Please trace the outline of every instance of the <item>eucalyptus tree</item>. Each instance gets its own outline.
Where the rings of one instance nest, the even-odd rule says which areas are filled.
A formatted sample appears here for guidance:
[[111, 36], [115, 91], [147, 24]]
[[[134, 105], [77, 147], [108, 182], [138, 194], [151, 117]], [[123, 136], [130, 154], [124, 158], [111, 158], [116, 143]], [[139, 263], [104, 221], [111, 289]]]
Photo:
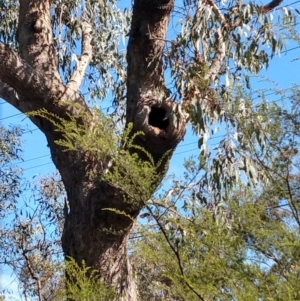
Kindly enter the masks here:
[[[201, 136], [199, 144], [205, 156], [204, 144], [210, 123], [224, 120], [230, 123], [232, 119], [225, 113], [231, 99], [231, 88], [241, 77], [242, 71], [255, 73], [268, 63], [269, 57], [279, 52], [282, 46], [279, 29], [271, 26], [272, 18], [266, 14], [281, 3], [276, 0], [263, 6], [244, 4], [240, 1], [152, 0], [134, 0], [132, 5], [124, 1], [122, 10], [114, 0], [101, 1], [27, 0], [1, 2], [0, 35], [0, 96], [23, 113], [28, 113], [31, 120], [46, 136], [53, 161], [60, 173], [67, 193], [68, 203], [66, 210], [62, 244], [65, 255], [96, 269], [107, 284], [115, 286], [117, 292], [127, 300], [137, 300], [137, 293], [128, 256], [127, 245], [128, 236], [140, 211], [161, 182], [167, 170], [169, 160], [177, 145], [184, 137], [188, 122], [192, 123], [195, 132]], [[110, 99], [113, 113], [109, 116], [94, 108], [99, 100]], [[283, 22], [290, 22], [290, 13], [282, 15]], [[245, 111], [236, 111], [242, 117]]]

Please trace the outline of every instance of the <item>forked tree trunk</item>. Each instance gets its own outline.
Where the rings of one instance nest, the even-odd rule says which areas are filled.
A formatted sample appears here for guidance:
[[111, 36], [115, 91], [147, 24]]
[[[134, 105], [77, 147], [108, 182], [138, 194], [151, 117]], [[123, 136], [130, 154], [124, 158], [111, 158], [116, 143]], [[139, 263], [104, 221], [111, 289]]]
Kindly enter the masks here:
[[[73, 257], [79, 264], [83, 259], [87, 265], [98, 270], [101, 276], [108, 284], [114, 285], [125, 301], [134, 301], [138, 299], [136, 287], [132, 276], [130, 263], [128, 259], [127, 240], [135, 219], [143, 206], [143, 202], [134, 205], [124, 201], [124, 193], [100, 177], [95, 179], [94, 172], [101, 174], [104, 162], [97, 161], [92, 155], [80, 152], [65, 152], [53, 142], [60, 137], [48, 121], [37, 118], [30, 119], [44, 132], [47, 138], [53, 161], [60, 172], [66, 189], [69, 203], [69, 211], [66, 217], [62, 240], [62, 244], [65, 255]], [[165, 156], [157, 171], [161, 181], [166, 171], [170, 156], [185, 134], [186, 122], [185, 116], [176, 116], [176, 123], [173, 119], [172, 114], [174, 103], [167, 97], [163, 75], [162, 54], [165, 44], [165, 37], [170, 15], [173, 9], [174, 0], [135, 0], [127, 56], [128, 65], [127, 84], [127, 124], [133, 123], [133, 131], [142, 131], [146, 134], [136, 139], [135, 143], [144, 148], [153, 158], [156, 163]], [[57, 70], [50, 17], [50, 1], [40, 0], [20, 0], [20, 9], [18, 35], [21, 57], [0, 43], [0, 95], [23, 112], [45, 108], [63, 118], [67, 118], [67, 114], [75, 114], [73, 108], [64, 104], [63, 99], [79, 104], [90, 115], [89, 109], [77, 90], [82, 79], [75, 70], [74, 76], [68, 85], [64, 85]], [[89, 40], [92, 33], [82, 27], [85, 51], [91, 54]], [[122, 214], [107, 210], [107, 208], [114, 208]], [[155, 191], [149, 191], [149, 196]]]
[[[162, 75], [162, 63], [161, 56], [164, 46], [165, 33], [173, 6], [173, 0], [161, 5], [161, 1], [147, 1], [137, 0], [135, 2], [127, 56], [128, 62], [127, 123], [133, 123], [135, 131], [144, 131], [145, 135], [139, 137], [135, 142], [147, 150], [152, 156], [156, 163], [169, 152], [165, 159], [159, 167], [161, 181], [168, 166], [168, 160], [176, 146], [182, 139], [185, 133], [186, 123], [184, 116], [175, 123], [172, 119], [173, 104], [165, 94], [165, 87]], [[97, 268], [107, 283], [113, 283], [124, 296], [124, 300], [133, 301], [137, 300], [137, 290], [132, 276], [130, 263], [128, 259], [127, 244], [127, 239], [135, 219], [144, 204], [142, 203], [125, 202], [123, 193], [107, 183], [100, 180], [96, 183], [84, 177], [75, 182], [71, 175], [69, 182], [65, 183], [70, 203], [70, 213], [66, 220], [63, 238], [63, 248], [66, 254], [74, 258], [79, 262], [83, 258], [87, 264]], [[103, 210], [103, 208], [114, 208], [126, 214], [123, 215], [115, 212]], [[68, 170], [68, 165], [60, 169], [65, 182], [69, 175], [69, 171], [65, 177], [63, 170]], [[162, 104], [158, 104], [158, 100], [162, 94], [165, 100]], [[171, 117], [164, 121], [166, 114]], [[155, 191], [149, 191], [149, 196]], [[95, 165], [86, 163], [85, 166]], [[83, 195], [85, 190], [88, 195]], [[133, 218], [128, 218], [127, 214]]]

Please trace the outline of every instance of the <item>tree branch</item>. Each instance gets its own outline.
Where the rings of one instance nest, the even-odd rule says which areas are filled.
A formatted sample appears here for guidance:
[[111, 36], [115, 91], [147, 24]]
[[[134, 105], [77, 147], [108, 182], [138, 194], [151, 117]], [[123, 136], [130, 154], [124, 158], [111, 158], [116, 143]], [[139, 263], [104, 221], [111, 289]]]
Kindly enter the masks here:
[[[263, 14], [270, 12], [272, 10], [278, 6], [284, 1], [282, 0], [272, 0], [272, 1], [265, 5], [261, 6], [257, 6], [257, 11]], [[237, 27], [242, 25], [243, 23], [243, 19], [239, 17], [233, 22], [229, 21], [229, 20], [224, 23], [222, 23], [223, 26], [228, 29], [233, 30]], [[240, 7], [241, 6], [235, 6], [231, 8], [230, 7], [230, 11], [233, 13], [238, 13], [236, 12], [240, 11], [241, 7], [243, 8], [250, 4], [244, 4]], [[209, 1], [208, 3], [212, 1], [210, 0], [206, 0]]]
[[0, 98], [4, 99], [6, 101], [12, 105], [16, 107], [20, 106], [19, 105], [19, 97], [15, 90], [7, 85], [0, 81]]
[[282, 0], [274, 0], [269, 3], [263, 6], [262, 7], [261, 9], [262, 13], [266, 13], [272, 10], [278, 6], [284, 1]]
[[81, 83], [87, 67], [91, 60], [92, 56], [92, 44], [91, 46], [92, 34], [91, 36], [92, 30], [91, 26], [88, 22], [84, 21], [81, 24], [82, 32], [81, 51], [81, 55], [77, 62], [76, 68], [68, 84], [67, 85], [67, 89], [70, 89], [76, 91], [79, 89]]
[[[221, 27], [220, 27], [216, 30], [215, 37], [217, 41], [217, 49], [215, 53], [209, 68], [209, 72], [206, 74], [205, 79], [209, 79], [210, 82], [214, 81], [220, 70], [222, 66], [222, 64], [226, 54], [225, 42], [224, 41]], [[211, 0], [205, 0], [205, 3], [211, 8], [213, 12], [219, 19], [222, 26], [226, 26], [228, 22], [223, 14], [215, 3]], [[201, 7], [203, 2], [199, 0], [197, 10], [195, 15], [195, 19], [200, 18], [201, 18], [200, 14], [203, 13]]]
[[[42, 108], [45, 108], [50, 111], [60, 115], [62, 117], [66, 116], [66, 113], [73, 113], [74, 110], [70, 107], [68, 110], [65, 105], [62, 110], [57, 104], [60, 101], [66, 100], [75, 102], [79, 104], [88, 111], [90, 111], [84, 100], [76, 91], [70, 90], [66, 91], [66, 89], [59, 79], [55, 77], [50, 78], [41, 72], [35, 70], [6, 45], [0, 42], [0, 80], [2, 83], [2, 93], [6, 93], [6, 100], [24, 113]], [[12, 97], [12, 93], [11, 87], [15, 92], [15, 97]], [[18, 95], [18, 100], [17, 102], [16, 95]]]
[[37, 70], [42, 70], [45, 74], [60, 79], [56, 59], [56, 51], [53, 42], [53, 35], [50, 12], [51, 2], [50, 0], [20, 0], [18, 27], [18, 35], [17, 37], [19, 44], [20, 55], [26, 62]]
[[142, 104], [147, 99], [157, 100], [160, 94], [164, 95], [165, 91], [163, 73], [162, 54], [164, 49], [166, 33], [170, 15], [173, 9], [174, 4], [174, 0], [135, 0], [134, 2], [130, 36], [127, 52], [128, 71], [127, 84], [127, 122], [132, 122], [136, 114], [137, 105]]
[[226, 53], [225, 42], [224, 42], [222, 33], [221, 28], [218, 28], [215, 34], [215, 35], [217, 42], [217, 49], [215, 53], [210, 66], [209, 71], [206, 76], [207, 79], [210, 79], [210, 81], [214, 81], [216, 77], [219, 73], [221, 69], [223, 61], [226, 55]]
[[173, 244], [170, 240], [164, 226], [159, 220], [152, 210], [150, 206], [146, 206], [147, 210], [149, 211], [151, 215], [155, 220], [163, 235], [167, 243], [171, 250], [174, 254], [181, 274], [184, 282], [191, 291], [202, 301], [206, 301], [204, 297], [199, 293], [196, 290], [189, 282], [188, 279], [186, 279], [183, 266], [182, 263], [178, 249], [176, 250], [175, 246]]
[[[222, 26], [218, 28], [215, 35], [217, 40], [217, 51], [216, 51], [210, 66], [209, 71], [206, 77], [212, 81], [216, 78], [222, 66], [222, 63], [226, 55], [225, 43], [223, 37], [222, 31], [222, 27], [228, 30], [233, 30], [237, 27], [241, 25], [243, 21], [242, 18], [238, 18], [233, 22], [231, 22], [225, 18], [224, 14], [220, 10], [216, 4], [211, 0], [204, 0], [211, 8], [214, 13], [219, 19]], [[266, 13], [278, 6], [284, 0], [274, 0], [269, 3], [265, 5], [260, 7], [261, 13]], [[199, 1], [197, 10], [196, 15], [200, 13], [200, 9], [201, 1]]]
[[35, 71], [30, 65], [23, 60], [13, 51], [6, 45], [0, 42], [0, 80], [4, 83], [13, 88], [18, 94], [23, 96], [26, 99], [38, 99], [41, 103], [39, 107], [43, 106], [55, 98], [58, 99], [63, 95], [64, 91], [63, 85], [54, 78], [49, 83], [49, 80], [39, 72]]
[[26, 265], [30, 274], [31, 278], [34, 280], [37, 287], [39, 301], [43, 301], [42, 292], [41, 282], [38, 276], [36, 275], [31, 263], [30, 259], [27, 254], [27, 251], [25, 250], [23, 250], [22, 255], [24, 256], [26, 263]]
[[[138, 131], [144, 132], [144, 136], [139, 135], [135, 139], [134, 143], [148, 152], [156, 163], [160, 162], [158, 171], [162, 173], [165, 172], [168, 160], [177, 144], [181, 141], [185, 133], [187, 120], [186, 114], [178, 114], [175, 119], [173, 112], [175, 111], [177, 104], [170, 98], [165, 85], [163, 63], [162, 57], [165, 45], [167, 28], [169, 23], [169, 19], [174, 7], [174, 0], [135, 0], [134, 2], [130, 36], [127, 49], [127, 95], [126, 118], [126, 124], [133, 123], [133, 130], [131, 134]], [[142, 151], [139, 155], [142, 160], [149, 160]], [[158, 109], [164, 116], [160, 117], [154, 109]], [[167, 126], [163, 125], [165, 115], [167, 119]], [[154, 118], [159, 122], [155, 124], [151, 123]], [[164, 158], [163, 163], [160, 158]]]

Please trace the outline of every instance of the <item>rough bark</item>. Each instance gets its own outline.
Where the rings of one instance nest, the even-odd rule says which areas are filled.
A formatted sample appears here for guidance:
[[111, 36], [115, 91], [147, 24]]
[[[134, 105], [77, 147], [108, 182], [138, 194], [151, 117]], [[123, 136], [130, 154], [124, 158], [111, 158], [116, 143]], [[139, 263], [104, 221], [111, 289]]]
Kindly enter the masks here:
[[[145, 0], [138, 0], [134, 2], [133, 13], [129, 44], [127, 53], [128, 69], [127, 92], [127, 123], [132, 122], [136, 130], [142, 130], [145, 134], [139, 142], [146, 149], [150, 152], [155, 160], [159, 160], [167, 151], [174, 149], [185, 133], [185, 124], [186, 120], [182, 117], [176, 125], [172, 119], [172, 108], [174, 104], [168, 97], [164, 82], [162, 60], [162, 54], [165, 44], [166, 29], [168, 25], [170, 14], [173, 10], [174, 0], [157, 1]], [[164, 116], [169, 116], [167, 122], [163, 122]], [[155, 124], [150, 120], [150, 116], [155, 120]]]
[[[87, 265], [97, 269], [104, 280], [109, 284], [113, 284], [124, 300], [133, 301], [137, 300], [137, 292], [131, 271], [131, 266], [128, 259], [127, 240], [134, 221], [143, 205], [142, 202], [134, 206], [129, 202], [125, 202], [123, 192], [101, 178], [96, 178], [90, 173], [95, 172], [101, 174], [103, 163], [96, 160], [92, 155], [80, 152], [64, 152], [54, 141], [59, 138], [59, 133], [55, 132], [52, 123], [40, 118], [31, 118], [47, 137], [53, 161], [60, 172], [68, 195], [69, 211], [65, 218], [65, 225], [62, 240], [62, 245], [66, 256], [71, 256], [79, 263], [84, 259]], [[88, 24], [82, 23], [83, 40], [82, 47], [82, 55], [72, 78], [68, 84], [64, 85], [57, 70], [50, 18], [50, 1], [40, 0], [21, 0], [18, 31], [19, 55], [0, 42], [0, 95], [24, 113], [34, 110], [45, 108], [63, 118], [67, 118], [67, 114], [77, 114], [75, 109], [63, 101], [78, 103], [92, 117], [88, 107], [77, 91], [83, 75], [91, 57], [90, 28]], [[128, 49], [127, 124], [133, 123], [134, 131], [143, 131], [146, 135], [134, 141], [148, 151], [157, 163], [167, 152], [167, 155], [158, 170], [161, 180], [168, 166], [168, 160], [176, 146], [182, 140], [186, 126], [186, 119], [183, 115], [175, 124], [170, 113], [174, 104], [168, 97], [165, 89], [162, 66], [162, 55], [165, 37], [170, 15], [175, 1], [138, 0], [134, 1], [132, 24]], [[125, 213], [124, 215], [105, 210], [105, 208], [114, 208]], [[141, 159], [146, 159], [141, 152]], [[149, 191], [149, 196], [153, 191]]]

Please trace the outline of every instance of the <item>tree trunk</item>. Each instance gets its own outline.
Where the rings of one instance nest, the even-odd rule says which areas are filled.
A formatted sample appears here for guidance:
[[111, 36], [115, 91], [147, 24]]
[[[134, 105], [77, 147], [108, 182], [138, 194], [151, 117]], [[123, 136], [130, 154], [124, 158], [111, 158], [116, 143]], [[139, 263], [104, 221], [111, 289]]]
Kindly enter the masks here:
[[[98, 270], [102, 278], [110, 285], [114, 285], [118, 293], [124, 295], [123, 300], [133, 301], [138, 300], [137, 290], [133, 279], [131, 267], [128, 257], [127, 240], [135, 219], [147, 200], [134, 205], [124, 201], [124, 192], [100, 177], [96, 179], [93, 175], [96, 171], [100, 176], [104, 162], [99, 162], [90, 154], [79, 152], [64, 152], [54, 141], [60, 137], [48, 121], [32, 117], [32, 121], [46, 134], [53, 161], [60, 172], [68, 196], [69, 208], [65, 218], [65, 225], [62, 240], [62, 244], [65, 255], [72, 257], [80, 264], [83, 259], [87, 265]], [[157, 164], [164, 155], [164, 159], [158, 168], [159, 180], [157, 184], [162, 180], [168, 167], [168, 161], [173, 151], [184, 135], [187, 121], [185, 116], [176, 116], [176, 123], [173, 119], [172, 114], [174, 103], [168, 97], [164, 83], [162, 59], [162, 54], [165, 44], [165, 37], [170, 15], [173, 9], [174, 0], [135, 0], [127, 54], [128, 68], [126, 126], [132, 122], [134, 131], [143, 131], [146, 135], [137, 137], [135, 142], [149, 153]], [[71, 101], [81, 106], [92, 118], [92, 114], [77, 90], [82, 79], [75, 70], [73, 79], [67, 84], [63, 84], [58, 72], [55, 56], [50, 16], [50, 1], [40, 0], [20, 0], [20, 8], [18, 34], [20, 57], [5, 45], [0, 43], [0, 95], [23, 112], [45, 108], [63, 118], [76, 114], [74, 107], [64, 104], [64, 100]], [[90, 53], [90, 31], [83, 33], [85, 52]], [[142, 160], [147, 160], [142, 152], [138, 154]], [[105, 210], [113, 207], [116, 211]], [[86, 65], [76, 66], [85, 69]], [[149, 191], [149, 197], [155, 191]]]

